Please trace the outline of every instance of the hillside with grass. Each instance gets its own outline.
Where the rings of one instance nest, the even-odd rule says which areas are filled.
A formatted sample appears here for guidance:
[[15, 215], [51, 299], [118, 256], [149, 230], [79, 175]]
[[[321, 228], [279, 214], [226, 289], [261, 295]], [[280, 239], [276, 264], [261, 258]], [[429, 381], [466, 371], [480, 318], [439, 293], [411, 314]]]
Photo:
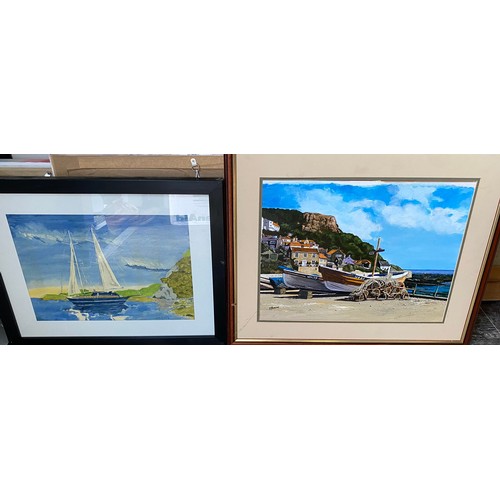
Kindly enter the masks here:
[[190, 250], [187, 250], [182, 257], [176, 264], [176, 270], [167, 277], [162, 279], [162, 282], [166, 283], [174, 292], [178, 298], [192, 298], [193, 294], [192, 275]]
[[152, 296], [159, 290], [161, 285], [159, 284], [153, 284], [138, 290], [136, 289], [130, 289], [118, 290], [117, 292], [120, 296], [125, 297], [129, 297], [129, 301], [135, 301], [142, 302], [153, 301]]
[[180, 316], [190, 319], [194, 319], [195, 314], [194, 310], [192, 274], [190, 250], [187, 250], [175, 266], [176, 270], [167, 277], [162, 279], [161, 281], [170, 287], [177, 296], [178, 299], [175, 302], [172, 307], [172, 312]]
[[[296, 210], [270, 208], [262, 208], [262, 217], [271, 220], [280, 225], [279, 235], [284, 236], [291, 234], [300, 240], [311, 239], [315, 241], [321, 248], [330, 250], [335, 249], [339, 249], [356, 260], [368, 260], [373, 263], [375, 255], [375, 247], [371, 244], [364, 241], [356, 235], [351, 233], [345, 233], [339, 228], [338, 232], [331, 231], [326, 228], [321, 228], [316, 231], [306, 231], [302, 228], [307, 225], [304, 213]], [[277, 232], [273, 232], [263, 231], [267, 235], [277, 235]], [[399, 267], [391, 263], [394, 269], [400, 269]], [[345, 270], [349, 270], [347, 266]]]

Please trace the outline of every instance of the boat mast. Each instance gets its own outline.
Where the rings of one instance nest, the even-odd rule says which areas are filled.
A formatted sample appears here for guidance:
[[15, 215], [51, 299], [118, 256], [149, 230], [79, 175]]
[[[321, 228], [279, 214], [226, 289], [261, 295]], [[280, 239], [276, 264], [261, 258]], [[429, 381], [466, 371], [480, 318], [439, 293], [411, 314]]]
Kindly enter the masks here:
[[103, 290], [107, 290], [118, 289], [122, 288], [116, 277], [113, 272], [102, 250], [94, 232], [93, 228], [91, 228], [92, 235], [98, 264]]
[[78, 295], [81, 291], [78, 285], [76, 274], [76, 256], [70, 232], [68, 231], [69, 238], [70, 244], [70, 274], [68, 286], [68, 296]]
[[372, 277], [374, 277], [376, 270], [376, 269], [378, 258], [380, 251], [380, 245], [381, 239], [379, 236], [378, 240], [377, 247], [375, 251], [375, 258], [372, 273]]

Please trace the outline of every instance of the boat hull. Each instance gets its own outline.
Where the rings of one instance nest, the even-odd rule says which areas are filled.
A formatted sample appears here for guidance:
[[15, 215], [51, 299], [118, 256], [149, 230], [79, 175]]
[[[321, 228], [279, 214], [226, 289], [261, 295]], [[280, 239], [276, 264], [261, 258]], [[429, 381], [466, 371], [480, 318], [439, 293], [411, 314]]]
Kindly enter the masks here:
[[294, 289], [300, 289], [321, 292], [329, 292], [329, 289], [325, 285], [324, 281], [320, 276], [316, 275], [307, 275], [296, 271], [283, 269], [283, 280], [287, 288]]
[[119, 312], [127, 307], [125, 304], [128, 298], [119, 296], [109, 296], [95, 295], [97, 296], [68, 297], [68, 300], [74, 305], [75, 309], [82, 311], [88, 311], [96, 313], [104, 313], [102, 314]]
[[[324, 283], [327, 289], [330, 291], [338, 293], [350, 293], [356, 290], [368, 279], [373, 277], [369, 274], [362, 276], [355, 274], [320, 266], [320, 271], [323, 277]], [[412, 273], [409, 272], [405, 272], [393, 275], [389, 278], [403, 284]], [[375, 275], [374, 278], [385, 279], [390, 279], [386, 276]]]
[[348, 294], [358, 289], [360, 285], [348, 285], [340, 283], [334, 282], [325, 281], [325, 285], [328, 290], [328, 291], [337, 293]]

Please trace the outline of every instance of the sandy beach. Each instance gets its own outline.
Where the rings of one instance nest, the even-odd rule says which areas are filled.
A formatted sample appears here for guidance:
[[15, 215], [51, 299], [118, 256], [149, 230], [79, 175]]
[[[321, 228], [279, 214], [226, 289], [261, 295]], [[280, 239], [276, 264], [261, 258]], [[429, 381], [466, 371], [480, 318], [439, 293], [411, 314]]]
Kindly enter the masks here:
[[[59, 287], [61, 286], [52, 286], [54, 287], [33, 288], [28, 290], [30, 298], [42, 298], [46, 295], [52, 294], [56, 295], [62, 293], [67, 294], [68, 288], [67, 286]], [[138, 285], [134, 286], [126, 287], [127, 290], [139, 290], [150, 285]]]
[[260, 294], [260, 321], [287, 321], [312, 322], [443, 322], [447, 301], [422, 298], [411, 298], [407, 300], [370, 300], [359, 302], [354, 302], [343, 298], [331, 297], [315, 297], [311, 299], [300, 299], [290, 294], [284, 295]]
[[67, 287], [63, 287], [62, 290], [60, 286], [55, 286], [57, 287], [49, 287], [37, 288], [29, 289], [29, 294], [30, 298], [41, 298], [48, 294], [52, 294], [67, 293]]

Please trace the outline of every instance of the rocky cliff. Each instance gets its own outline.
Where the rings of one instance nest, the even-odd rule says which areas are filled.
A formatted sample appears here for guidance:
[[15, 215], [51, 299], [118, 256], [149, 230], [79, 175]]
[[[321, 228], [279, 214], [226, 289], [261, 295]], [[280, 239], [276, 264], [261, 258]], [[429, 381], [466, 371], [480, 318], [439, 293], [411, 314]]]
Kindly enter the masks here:
[[341, 231], [334, 216], [329, 216], [317, 213], [304, 213], [304, 222], [302, 225], [302, 231], [315, 232], [322, 230], [328, 230], [334, 233], [340, 233]]
[[[178, 261], [174, 267], [161, 281], [167, 287], [163, 286], [161, 292], [165, 292], [169, 298], [193, 298], [193, 293], [192, 276], [190, 250], [187, 250], [184, 254], [182, 258]], [[160, 298], [166, 298], [168, 297], [157, 297]]]

